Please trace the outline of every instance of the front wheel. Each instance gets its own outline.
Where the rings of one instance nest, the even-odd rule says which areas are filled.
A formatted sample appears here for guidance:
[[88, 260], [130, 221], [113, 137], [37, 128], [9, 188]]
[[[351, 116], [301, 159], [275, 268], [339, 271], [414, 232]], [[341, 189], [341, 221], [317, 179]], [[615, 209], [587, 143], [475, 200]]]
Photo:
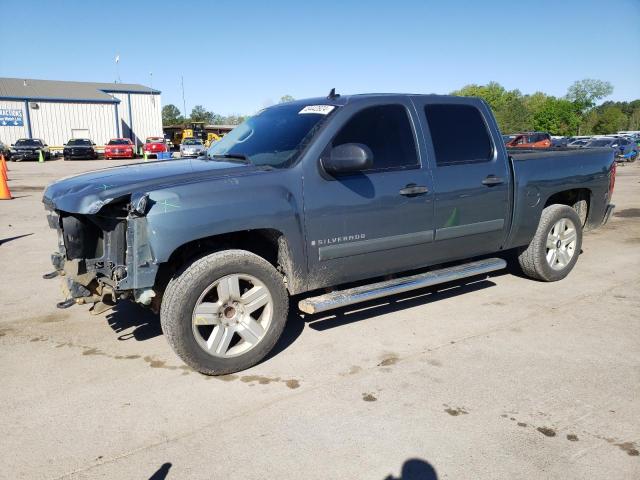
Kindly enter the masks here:
[[163, 331], [169, 343], [178, 356], [187, 364], [203, 374], [216, 375], [228, 374], [249, 368], [263, 359], [272, 349], [278, 340], [284, 328], [288, 312], [288, 296], [282, 277], [270, 263], [255, 254], [241, 250], [225, 250], [208, 255], [195, 261], [184, 269], [169, 282], [162, 301], [160, 317]]
[[529, 246], [521, 252], [518, 259], [523, 272], [528, 276], [535, 279], [549, 282], [561, 280], [567, 276], [576, 264], [582, 246], [582, 224], [581, 219], [577, 212], [568, 205], [549, 205], [543, 210], [537, 230]]

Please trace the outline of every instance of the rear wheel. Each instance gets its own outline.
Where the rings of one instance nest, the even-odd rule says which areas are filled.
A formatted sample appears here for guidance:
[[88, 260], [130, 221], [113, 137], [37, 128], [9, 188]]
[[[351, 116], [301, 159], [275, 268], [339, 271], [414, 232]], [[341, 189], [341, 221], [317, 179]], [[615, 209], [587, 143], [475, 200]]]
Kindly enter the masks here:
[[260, 361], [270, 352], [282, 333], [288, 315], [288, 295], [281, 276], [274, 267], [261, 257], [243, 250], [227, 250], [214, 253], [195, 261], [170, 281], [163, 297], [160, 314], [163, 331], [171, 347], [184, 362], [199, 372], [209, 375], [218, 375], [232, 373], [251, 367]]
[[544, 209], [535, 235], [528, 247], [520, 253], [518, 260], [524, 273], [531, 278], [548, 282], [560, 280], [566, 277], [576, 264], [581, 249], [582, 239], [582, 229], [581, 218], [574, 209], [565, 205], [551, 205]]

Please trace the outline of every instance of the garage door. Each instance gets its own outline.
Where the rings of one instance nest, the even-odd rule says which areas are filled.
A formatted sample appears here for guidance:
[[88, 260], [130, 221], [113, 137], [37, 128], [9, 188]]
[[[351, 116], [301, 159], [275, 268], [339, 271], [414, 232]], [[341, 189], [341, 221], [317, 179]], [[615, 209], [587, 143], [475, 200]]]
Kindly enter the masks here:
[[90, 138], [89, 129], [72, 129], [71, 138], [83, 138], [87, 139]]

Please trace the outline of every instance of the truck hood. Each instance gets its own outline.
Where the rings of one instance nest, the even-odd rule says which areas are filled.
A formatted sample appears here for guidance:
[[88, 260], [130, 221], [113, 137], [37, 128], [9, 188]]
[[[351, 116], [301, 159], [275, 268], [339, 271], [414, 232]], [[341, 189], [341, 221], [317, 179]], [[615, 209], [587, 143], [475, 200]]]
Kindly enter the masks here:
[[127, 197], [133, 193], [146, 193], [153, 190], [191, 182], [203, 182], [231, 176], [235, 176], [264, 171], [266, 168], [234, 162], [215, 161], [202, 158], [142, 163], [108, 168], [64, 178], [49, 185], [44, 192], [43, 203], [53, 209], [72, 213], [95, 214], [105, 205], [115, 200]]

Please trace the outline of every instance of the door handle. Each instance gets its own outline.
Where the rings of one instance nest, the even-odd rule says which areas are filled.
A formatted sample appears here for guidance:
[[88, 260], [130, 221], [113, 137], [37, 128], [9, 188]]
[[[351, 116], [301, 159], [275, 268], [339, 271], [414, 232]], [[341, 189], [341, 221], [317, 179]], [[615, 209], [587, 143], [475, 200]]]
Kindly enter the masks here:
[[482, 184], [488, 186], [493, 186], [498, 185], [504, 183], [503, 179], [494, 175], [489, 175], [484, 179], [482, 180]]
[[411, 197], [424, 194], [428, 192], [428, 188], [424, 186], [420, 186], [413, 184], [408, 184], [407, 186], [399, 191], [400, 195]]

